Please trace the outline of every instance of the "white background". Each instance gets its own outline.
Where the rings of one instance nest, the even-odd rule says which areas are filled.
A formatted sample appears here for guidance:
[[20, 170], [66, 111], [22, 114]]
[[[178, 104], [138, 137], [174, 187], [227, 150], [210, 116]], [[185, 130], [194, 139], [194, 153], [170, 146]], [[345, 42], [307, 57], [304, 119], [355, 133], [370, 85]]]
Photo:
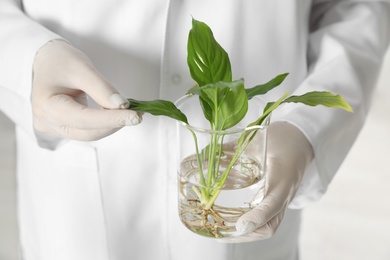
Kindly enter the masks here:
[[[302, 260], [390, 260], [390, 115], [390, 51], [388, 51], [385, 62], [373, 101], [373, 105], [365, 126], [358, 139], [328, 190], [327, 194], [317, 203], [304, 210], [300, 250]], [[18, 253], [15, 196], [15, 139], [13, 131], [13, 125], [0, 111], [0, 260], [17, 260]]]

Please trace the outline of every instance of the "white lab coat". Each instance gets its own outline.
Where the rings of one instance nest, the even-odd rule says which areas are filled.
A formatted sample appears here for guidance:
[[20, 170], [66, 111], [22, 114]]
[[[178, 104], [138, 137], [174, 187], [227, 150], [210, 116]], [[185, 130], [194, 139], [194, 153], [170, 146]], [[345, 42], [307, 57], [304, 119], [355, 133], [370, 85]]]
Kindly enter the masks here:
[[[18, 163], [17, 167], [18, 205], [21, 257], [26, 260], [117, 260], [140, 259], [144, 260], [247, 259], [296, 259], [300, 216], [300, 209], [321, 197], [346, 155], [361, 128], [368, 110], [377, 75], [389, 40], [389, 1], [318, 1], [300, 0], [244, 1], [222, 0], [144, 0], [140, 1], [100, 0], [24, 0], [0, 0], [0, 109], [16, 123]], [[247, 88], [265, 82], [280, 73], [291, 73], [281, 87], [265, 97], [271, 101], [277, 98], [289, 88], [293, 94], [316, 90], [326, 90], [341, 94], [353, 107], [354, 113], [320, 107], [310, 108], [300, 105], [286, 105], [273, 115], [273, 120], [289, 121], [301, 129], [312, 143], [315, 153], [315, 160], [307, 171], [299, 191], [287, 212], [283, 223], [273, 238], [263, 241], [235, 245], [219, 243], [196, 235], [185, 229], [179, 220], [177, 212], [175, 142], [175, 121], [145, 115], [143, 124], [135, 127], [126, 127], [111, 136], [95, 142], [81, 142], [54, 139], [33, 133], [30, 98], [33, 59], [37, 50], [50, 39], [63, 38], [82, 50], [89, 56], [103, 75], [126, 96], [142, 100], [159, 99], [177, 100], [192, 84], [186, 64], [186, 42], [191, 23], [191, 16], [210, 25], [217, 39], [230, 55], [235, 80], [244, 76]]]

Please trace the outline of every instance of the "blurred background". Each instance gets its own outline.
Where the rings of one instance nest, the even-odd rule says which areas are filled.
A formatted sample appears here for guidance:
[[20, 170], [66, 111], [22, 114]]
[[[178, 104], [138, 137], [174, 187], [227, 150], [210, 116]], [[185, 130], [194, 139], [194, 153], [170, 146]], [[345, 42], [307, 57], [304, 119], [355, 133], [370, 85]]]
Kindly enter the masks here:
[[[356, 142], [325, 195], [319, 202], [305, 209], [303, 216], [302, 231], [300, 244], [301, 260], [390, 260], [390, 113], [390, 51], [388, 51], [373, 101], [373, 105], [363, 129]], [[0, 260], [18, 260], [18, 242], [16, 211], [15, 150], [14, 124], [4, 115], [0, 112]]]

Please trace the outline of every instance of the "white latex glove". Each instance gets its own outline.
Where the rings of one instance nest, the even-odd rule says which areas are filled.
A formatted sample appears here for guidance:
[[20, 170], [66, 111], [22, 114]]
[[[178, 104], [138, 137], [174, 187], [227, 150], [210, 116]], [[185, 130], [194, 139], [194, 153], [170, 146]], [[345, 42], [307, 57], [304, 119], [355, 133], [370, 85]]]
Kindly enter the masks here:
[[269, 238], [275, 233], [283, 218], [285, 210], [294, 196], [299, 186], [307, 165], [314, 158], [312, 147], [310, 143], [299, 129], [292, 125], [286, 122], [276, 122], [270, 125], [268, 135], [267, 162], [265, 192], [265, 196], [260, 205], [243, 215], [238, 221], [236, 225], [237, 230], [243, 234], [242, 236], [228, 239], [223, 239], [222, 242], [246, 242]]
[[[33, 67], [33, 81], [32, 100], [34, 129], [52, 136], [85, 141], [97, 140], [113, 133], [124, 126], [139, 124], [142, 120], [141, 115], [136, 112], [128, 110], [129, 102], [112, 86], [100, 75], [86, 55], [63, 40], [54, 40], [44, 45], [36, 54]], [[103, 108], [91, 108], [87, 106], [87, 95]]]

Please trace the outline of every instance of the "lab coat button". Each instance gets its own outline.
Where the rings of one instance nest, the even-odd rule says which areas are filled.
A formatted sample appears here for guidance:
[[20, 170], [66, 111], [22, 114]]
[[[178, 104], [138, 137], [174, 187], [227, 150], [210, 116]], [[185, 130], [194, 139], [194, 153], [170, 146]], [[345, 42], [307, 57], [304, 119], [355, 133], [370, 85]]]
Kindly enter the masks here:
[[176, 85], [180, 83], [181, 81], [181, 76], [178, 74], [173, 74], [171, 77], [171, 82]]

